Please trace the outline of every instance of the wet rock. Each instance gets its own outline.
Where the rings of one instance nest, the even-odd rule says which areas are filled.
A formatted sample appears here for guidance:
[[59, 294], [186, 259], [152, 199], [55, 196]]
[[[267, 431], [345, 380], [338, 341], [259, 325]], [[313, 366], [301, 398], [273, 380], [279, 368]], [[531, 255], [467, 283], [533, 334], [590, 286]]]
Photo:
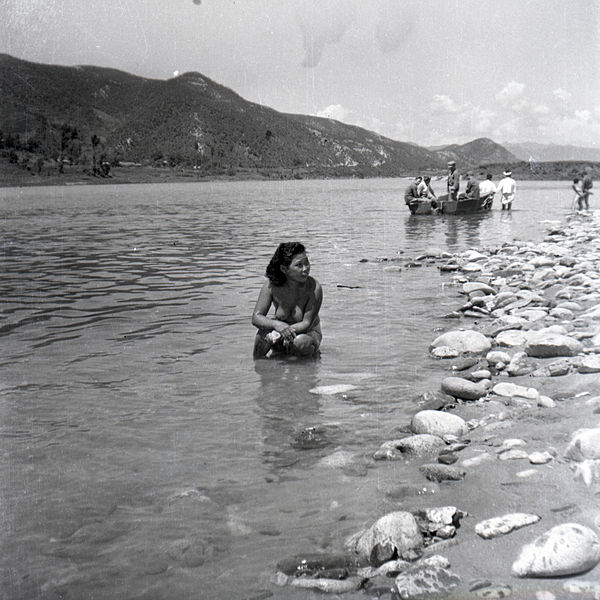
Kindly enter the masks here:
[[549, 452], [546, 451], [542, 452], [535, 452], [531, 453], [528, 457], [530, 464], [546, 464], [553, 460], [553, 456]]
[[491, 379], [492, 374], [489, 370], [485, 369], [478, 369], [480, 370], [473, 371], [469, 376], [472, 380], [477, 382]]
[[458, 361], [452, 365], [452, 371], [463, 371], [468, 369], [479, 363], [479, 359], [472, 357], [468, 357]]
[[528, 387], [525, 387], [506, 382], [502, 382], [495, 385], [492, 389], [493, 393], [499, 396], [506, 397], [515, 397], [524, 398], [537, 401], [540, 395], [536, 389]]
[[495, 338], [496, 345], [506, 347], [513, 347], [525, 345], [527, 341], [527, 337], [525, 333], [519, 330], [510, 329], [500, 332]]
[[526, 451], [518, 449], [513, 449], [511, 450], [507, 450], [499, 454], [498, 458], [503, 461], [513, 460], [528, 459], [528, 454]]
[[440, 464], [450, 465], [455, 463], [458, 459], [458, 457], [455, 453], [447, 452], [448, 453], [443, 453], [439, 454], [437, 459]]
[[463, 294], [469, 295], [475, 292], [482, 292], [486, 295], [495, 295], [496, 291], [490, 286], [482, 282], [473, 281], [475, 282], [468, 282], [463, 284], [462, 288]]
[[430, 463], [432, 464], [423, 464], [419, 469], [420, 471], [428, 480], [437, 482], [446, 481], [457, 481], [463, 479], [467, 473], [463, 469], [456, 467], [447, 465]]
[[436, 358], [443, 359], [448, 359], [455, 358], [459, 356], [459, 352], [455, 349], [451, 348], [448, 346], [441, 346], [434, 348], [431, 352], [432, 356]]
[[325, 447], [331, 443], [327, 438], [327, 429], [322, 426], [317, 426], [313, 427], [307, 427], [294, 434], [294, 439], [293, 444], [296, 448], [305, 450]]
[[449, 413], [437, 411], [426, 410], [416, 413], [413, 417], [411, 423], [411, 429], [414, 433], [435, 435], [443, 438], [446, 435], [453, 435], [461, 437], [468, 432], [468, 427], [465, 421], [459, 416]]
[[507, 373], [511, 376], [519, 376], [526, 375], [536, 370], [537, 364], [529, 358], [525, 352], [518, 352], [514, 354], [506, 368]]
[[348, 571], [364, 565], [366, 561], [360, 561], [357, 557], [350, 554], [330, 554], [308, 553], [306, 554], [300, 554], [280, 561], [277, 565], [277, 569], [286, 575], [295, 577], [304, 576], [316, 577], [327, 571], [336, 570], [344, 570]]
[[496, 599], [509, 598], [512, 594], [512, 589], [510, 585], [504, 584], [491, 584], [483, 586], [471, 590], [476, 597], [490, 600]]
[[314, 578], [288, 578], [287, 584], [294, 587], [305, 589], [313, 589], [328, 593], [339, 594], [345, 593], [357, 590], [361, 588], [365, 579], [359, 576], [354, 576], [343, 579]]
[[459, 576], [453, 573], [448, 569], [449, 563], [442, 557], [432, 556], [411, 567], [396, 577], [395, 582], [396, 589], [400, 598], [404, 600], [415, 598], [429, 597], [439, 595], [445, 595], [452, 591], [461, 581]]
[[496, 350], [492, 350], [486, 355], [486, 359], [490, 365], [495, 366], [497, 369], [498, 364], [502, 363], [506, 365], [510, 363], [511, 357], [508, 353], [502, 351]]
[[396, 440], [385, 442], [373, 456], [374, 460], [392, 460], [406, 457], [406, 455], [421, 456], [435, 452], [445, 445], [445, 443], [442, 438], [436, 435], [426, 434], [417, 434], [411, 436]]
[[378, 566], [382, 563], [397, 557], [403, 558], [404, 554], [408, 551], [421, 548], [423, 541], [422, 535], [414, 516], [410, 513], [405, 511], [396, 511], [383, 516], [365, 531], [357, 533], [348, 540], [346, 546], [349, 550], [356, 553], [363, 560], [368, 560], [374, 566]]
[[515, 330], [519, 330], [528, 322], [526, 318], [510, 315], [506, 315], [496, 319], [491, 323], [485, 326], [483, 332], [486, 336], [495, 337], [503, 331]]
[[445, 333], [439, 336], [431, 343], [430, 350], [440, 346], [446, 346], [460, 353], [483, 354], [491, 349], [491, 344], [487, 337], [477, 331], [471, 330], [453, 330]]
[[524, 513], [510, 513], [500, 517], [496, 517], [479, 522], [475, 527], [475, 532], [481, 537], [485, 539], [489, 539], [509, 533], [514, 530], [536, 523], [541, 519], [540, 515]]
[[447, 377], [442, 382], [442, 391], [456, 398], [460, 398], [464, 400], [476, 400], [486, 395], [489, 386], [489, 382], [483, 381], [476, 383], [464, 378], [456, 377]]
[[595, 566], [600, 560], [600, 540], [594, 531], [587, 527], [576, 523], [566, 523], [554, 527], [521, 549], [519, 556], [512, 566], [513, 574], [520, 577], [553, 577], [578, 574], [587, 571]]
[[600, 356], [596, 355], [591, 355], [583, 357], [577, 369], [580, 374], [587, 374], [596, 373], [600, 372]]
[[556, 407], [556, 403], [553, 399], [546, 396], [540, 396], [540, 397], [537, 401], [537, 405], [538, 407], [547, 408], [554, 408]]
[[525, 350], [528, 355], [539, 358], [545, 358], [565, 356], [574, 356], [583, 350], [582, 344], [574, 338], [565, 335], [543, 332], [535, 332], [530, 335], [525, 346]]
[[435, 391], [427, 391], [417, 398], [416, 402], [420, 410], [438, 410], [444, 407], [448, 404], [454, 402], [454, 398], [437, 390]]
[[564, 454], [565, 458], [575, 461], [595, 460], [600, 459], [600, 428], [586, 428], [575, 431]]

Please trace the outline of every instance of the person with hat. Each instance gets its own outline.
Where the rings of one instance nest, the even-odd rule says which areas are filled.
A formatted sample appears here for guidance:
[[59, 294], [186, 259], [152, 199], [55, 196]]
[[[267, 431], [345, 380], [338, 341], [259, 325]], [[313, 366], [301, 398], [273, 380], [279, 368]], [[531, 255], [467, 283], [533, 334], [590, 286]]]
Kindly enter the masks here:
[[449, 161], [447, 167], [448, 165], [447, 189], [448, 195], [448, 199], [456, 201], [458, 195], [460, 184], [460, 176], [456, 169], [456, 161]]
[[510, 169], [508, 169], [503, 172], [503, 179], [498, 183], [497, 191], [501, 193], [502, 210], [511, 210], [513, 200], [515, 195], [516, 187], [516, 182], [512, 177], [512, 173]]

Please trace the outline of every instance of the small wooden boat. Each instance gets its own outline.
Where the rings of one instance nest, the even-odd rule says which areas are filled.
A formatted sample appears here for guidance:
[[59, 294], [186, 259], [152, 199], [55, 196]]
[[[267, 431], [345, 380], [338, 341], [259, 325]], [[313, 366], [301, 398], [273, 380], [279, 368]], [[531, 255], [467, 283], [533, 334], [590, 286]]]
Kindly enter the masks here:
[[469, 214], [483, 211], [490, 210], [492, 206], [492, 202], [484, 202], [478, 198], [467, 198], [464, 194], [460, 194], [457, 200], [448, 199], [448, 195], [442, 195], [437, 200], [423, 199], [408, 205], [411, 214], [421, 215], [438, 214]]

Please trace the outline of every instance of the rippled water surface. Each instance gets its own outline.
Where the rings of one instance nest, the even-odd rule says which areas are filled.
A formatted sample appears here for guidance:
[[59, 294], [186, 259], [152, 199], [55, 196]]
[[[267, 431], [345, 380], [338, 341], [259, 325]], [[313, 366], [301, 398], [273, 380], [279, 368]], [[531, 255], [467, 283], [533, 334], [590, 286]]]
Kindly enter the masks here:
[[[203, 183], [16, 189], [0, 189], [1, 268], [0, 293], [1, 376], [0, 402], [2, 553], [1, 596], [12, 599], [259, 598], [283, 594], [268, 581], [279, 558], [303, 551], [339, 551], [346, 536], [394, 506], [384, 492], [390, 472], [400, 482], [402, 466], [372, 463], [370, 454], [408, 420], [418, 393], [438, 387], [446, 367], [427, 358], [427, 346], [440, 329], [451, 326], [439, 317], [462, 302], [449, 278], [433, 266], [410, 269], [377, 258], [414, 257], [433, 245], [453, 252], [472, 247], [494, 246], [513, 239], [542, 240], [545, 219], [564, 219], [572, 202], [568, 182], [520, 183], [514, 210], [462, 217], [411, 217], [401, 199], [406, 180]], [[267, 263], [278, 242], [297, 238], [307, 246], [314, 275], [324, 287], [322, 357], [314, 361], [251, 360], [251, 314]], [[326, 396], [309, 393], [316, 385], [355, 384], [349, 394]], [[307, 592], [285, 591], [287, 597], [307, 598]]]

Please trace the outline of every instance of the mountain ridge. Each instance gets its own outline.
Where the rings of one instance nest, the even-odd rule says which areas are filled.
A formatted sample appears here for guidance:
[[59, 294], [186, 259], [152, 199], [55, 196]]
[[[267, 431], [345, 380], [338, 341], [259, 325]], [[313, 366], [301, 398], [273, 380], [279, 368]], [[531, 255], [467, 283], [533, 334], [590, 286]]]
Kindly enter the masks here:
[[193, 70], [166, 80], [145, 78], [115, 69], [86, 65], [70, 67], [29, 62], [4, 54], [0, 54], [0, 92], [4, 99], [0, 114], [1, 150], [22, 161], [27, 153], [40, 160], [89, 165], [95, 170], [100, 163], [129, 163], [196, 169], [207, 174], [259, 171], [278, 176], [293, 173], [312, 176], [396, 176], [444, 169], [448, 160], [457, 160], [462, 168], [475, 168], [487, 162], [517, 162], [516, 158], [499, 144], [484, 138], [461, 145], [451, 145], [435, 151], [411, 143], [394, 140], [365, 129], [322, 117], [283, 113], [266, 106], [247, 101], [234, 91]]

